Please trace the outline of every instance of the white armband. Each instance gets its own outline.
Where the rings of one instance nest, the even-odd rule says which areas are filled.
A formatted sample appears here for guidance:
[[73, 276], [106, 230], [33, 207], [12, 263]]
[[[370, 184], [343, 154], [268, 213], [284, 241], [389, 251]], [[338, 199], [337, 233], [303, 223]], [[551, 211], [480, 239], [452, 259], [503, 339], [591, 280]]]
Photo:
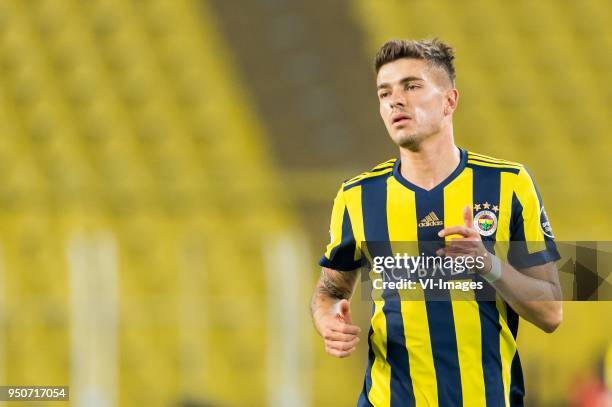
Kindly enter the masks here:
[[490, 271], [482, 275], [482, 276], [487, 282], [492, 283], [500, 279], [502, 272], [502, 265], [500, 259], [494, 255], [490, 255], [491, 259], [491, 267]]

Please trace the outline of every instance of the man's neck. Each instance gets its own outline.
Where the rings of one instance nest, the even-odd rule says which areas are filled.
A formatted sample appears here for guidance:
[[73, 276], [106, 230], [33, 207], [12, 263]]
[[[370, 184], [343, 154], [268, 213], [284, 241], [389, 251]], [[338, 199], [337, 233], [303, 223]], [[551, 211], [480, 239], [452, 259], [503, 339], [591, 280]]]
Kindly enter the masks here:
[[413, 151], [400, 147], [400, 154], [401, 164], [400, 171], [402, 176], [411, 183], [426, 190], [430, 190], [434, 188], [448, 177], [458, 167], [460, 160], [460, 151], [455, 145], [452, 137], [439, 138], [427, 140], [420, 146], [418, 151]]

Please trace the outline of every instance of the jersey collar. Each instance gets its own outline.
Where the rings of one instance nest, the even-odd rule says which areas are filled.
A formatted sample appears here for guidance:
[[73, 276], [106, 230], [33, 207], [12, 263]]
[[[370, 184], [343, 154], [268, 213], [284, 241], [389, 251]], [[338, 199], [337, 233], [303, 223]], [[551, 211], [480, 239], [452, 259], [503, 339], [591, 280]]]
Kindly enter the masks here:
[[459, 148], [460, 152], [460, 161], [456, 169], [445, 179], [433, 188], [429, 190], [424, 189], [412, 183], [403, 177], [400, 172], [401, 160], [398, 156], [393, 168], [393, 175], [398, 182], [413, 191], [421, 193], [430, 193], [438, 190], [443, 188], [451, 182], [462, 172], [466, 165], [467, 161], [467, 152], [463, 149]]

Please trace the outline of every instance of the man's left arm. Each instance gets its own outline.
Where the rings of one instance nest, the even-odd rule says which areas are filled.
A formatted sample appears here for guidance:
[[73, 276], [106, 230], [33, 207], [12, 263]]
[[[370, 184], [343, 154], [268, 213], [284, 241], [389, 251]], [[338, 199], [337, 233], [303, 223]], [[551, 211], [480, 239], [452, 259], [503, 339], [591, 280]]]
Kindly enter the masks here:
[[540, 265], [522, 268], [518, 270], [508, 263], [502, 261], [487, 251], [481, 239], [480, 235], [473, 226], [473, 219], [470, 205], [466, 206], [463, 212], [464, 226], [456, 226], [443, 229], [438, 235], [442, 237], [457, 235], [462, 236], [449, 241], [446, 249], [442, 249], [437, 253], [453, 257], [482, 257], [484, 266], [476, 271], [495, 288], [502, 298], [522, 317], [549, 333], [554, 331], [562, 321], [561, 289], [556, 266], [554, 262], [550, 262]]
[[522, 317], [546, 332], [551, 333], [561, 324], [563, 316], [561, 297], [561, 291], [556, 264], [552, 262], [517, 270], [507, 263], [500, 261], [501, 272], [500, 279], [490, 283], [507, 303]]

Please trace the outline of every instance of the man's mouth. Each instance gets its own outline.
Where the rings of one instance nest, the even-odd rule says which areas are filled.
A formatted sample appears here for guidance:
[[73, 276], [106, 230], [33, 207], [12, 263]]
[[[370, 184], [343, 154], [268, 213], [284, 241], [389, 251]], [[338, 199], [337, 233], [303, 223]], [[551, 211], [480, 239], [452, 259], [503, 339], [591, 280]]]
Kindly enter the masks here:
[[412, 119], [410, 116], [404, 113], [397, 113], [392, 116], [392, 125], [400, 124], [404, 124], [408, 122], [408, 121]]

